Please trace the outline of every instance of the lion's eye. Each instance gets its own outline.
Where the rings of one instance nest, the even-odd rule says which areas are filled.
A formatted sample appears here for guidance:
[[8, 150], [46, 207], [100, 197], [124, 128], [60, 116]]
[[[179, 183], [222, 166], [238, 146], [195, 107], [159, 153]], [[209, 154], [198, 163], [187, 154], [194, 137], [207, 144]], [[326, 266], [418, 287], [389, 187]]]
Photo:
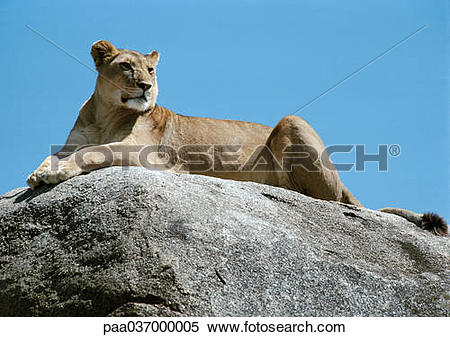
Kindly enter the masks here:
[[154, 72], [154, 68], [150, 67], [149, 66], [148, 71], [149, 73], [153, 73]]
[[121, 62], [123, 63], [120, 63], [121, 68], [124, 70], [131, 70], [132, 68], [130, 64], [126, 62]]

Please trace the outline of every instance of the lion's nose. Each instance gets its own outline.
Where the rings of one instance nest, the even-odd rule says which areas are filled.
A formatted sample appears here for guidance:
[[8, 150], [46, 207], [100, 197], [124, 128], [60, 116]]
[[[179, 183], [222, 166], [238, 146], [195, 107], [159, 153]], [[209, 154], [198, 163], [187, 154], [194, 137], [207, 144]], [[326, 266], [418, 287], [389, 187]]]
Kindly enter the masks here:
[[145, 82], [139, 82], [138, 81], [137, 86], [145, 91], [151, 88], [153, 86], [149, 83]]

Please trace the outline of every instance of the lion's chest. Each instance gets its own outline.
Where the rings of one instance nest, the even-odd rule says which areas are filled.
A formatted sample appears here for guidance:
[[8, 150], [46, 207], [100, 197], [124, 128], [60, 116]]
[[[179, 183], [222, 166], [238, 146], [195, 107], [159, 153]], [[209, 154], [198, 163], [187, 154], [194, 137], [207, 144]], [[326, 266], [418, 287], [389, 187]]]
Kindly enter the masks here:
[[101, 121], [91, 125], [84, 129], [83, 132], [92, 144], [105, 144], [117, 142], [124, 142], [138, 144], [150, 144], [155, 143], [151, 133], [151, 128], [145, 120], [142, 120], [133, 116], [124, 116], [118, 118]]

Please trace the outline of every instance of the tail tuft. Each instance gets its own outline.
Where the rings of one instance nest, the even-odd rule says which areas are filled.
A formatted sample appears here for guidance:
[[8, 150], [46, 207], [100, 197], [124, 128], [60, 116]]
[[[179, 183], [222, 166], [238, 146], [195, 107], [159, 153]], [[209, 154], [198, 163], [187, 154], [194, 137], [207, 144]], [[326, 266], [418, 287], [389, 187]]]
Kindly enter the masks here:
[[379, 211], [383, 212], [397, 215], [402, 217], [415, 224], [420, 228], [438, 236], [448, 236], [448, 227], [446, 222], [444, 218], [435, 213], [429, 213], [419, 214], [405, 209], [388, 207], [380, 209]]
[[421, 218], [421, 222], [419, 225], [419, 227], [432, 233], [439, 236], [447, 236], [448, 234], [448, 227], [446, 222], [445, 219], [437, 214], [433, 213], [424, 213]]

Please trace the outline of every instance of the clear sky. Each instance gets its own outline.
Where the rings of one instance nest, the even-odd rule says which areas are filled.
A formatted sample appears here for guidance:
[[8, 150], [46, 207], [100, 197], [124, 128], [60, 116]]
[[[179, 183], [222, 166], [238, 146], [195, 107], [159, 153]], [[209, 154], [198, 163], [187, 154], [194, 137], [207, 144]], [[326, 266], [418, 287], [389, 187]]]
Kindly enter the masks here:
[[[402, 152], [399, 157], [389, 158], [388, 172], [379, 172], [376, 163], [368, 163], [364, 172], [341, 172], [343, 181], [361, 202], [369, 208], [396, 206], [419, 211], [436, 211], [449, 218], [449, 186], [448, 5], [447, 0], [349, 1], [326, 0], [292, 1], [115, 1], [23, 1], [3, 0], [0, 7], [1, 83], [0, 143], [2, 154], [0, 173], [0, 193], [25, 185], [25, 179], [49, 153], [49, 145], [63, 143], [75, 120], [80, 107], [94, 89], [96, 75], [24, 26], [29, 25], [91, 67], [90, 46], [95, 40], [108, 39], [118, 47], [138, 50], [145, 53], [155, 49], [162, 55], [158, 70], [159, 88], [159, 104], [186, 115], [254, 121], [274, 126], [280, 118], [289, 114], [422, 26], [426, 28], [298, 113], [317, 130], [326, 144], [365, 144], [368, 152], [376, 152], [379, 144], [400, 144]], [[343, 163], [354, 157], [353, 151], [350, 155], [334, 155], [333, 160]]]

